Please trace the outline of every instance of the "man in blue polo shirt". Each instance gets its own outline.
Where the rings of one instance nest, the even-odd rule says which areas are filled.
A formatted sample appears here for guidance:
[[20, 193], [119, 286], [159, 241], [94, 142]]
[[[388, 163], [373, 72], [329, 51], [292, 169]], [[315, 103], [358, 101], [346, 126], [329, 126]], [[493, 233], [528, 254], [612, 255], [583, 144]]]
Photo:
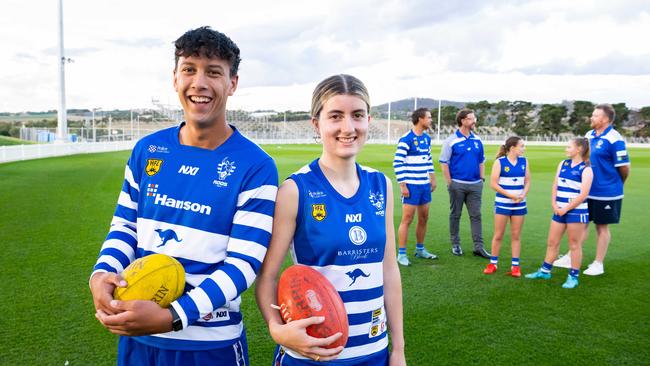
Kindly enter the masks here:
[[470, 109], [461, 109], [456, 116], [456, 121], [459, 128], [443, 142], [440, 160], [443, 174], [447, 182], [450, 199], [450, 205], [449, 228], [453, 254], [459, 256], [463, 254], [460, 241], [459, 226], [463, 203], [465, 203], [470, 217], [472, 237], [474, 244], [474, 255], [490, 259], [490, 254], [485, 251], [482, 235], [481, 201], [484, 178], [484, 163], [485, 159], [483, 145], [479, 137], [471, 132], [477, 122], [474, 112]]
[[[584, 136], [590, 140], [590, 160], [594, 174], [594, 178], [588, 198], [589, 218], [596, 225], [597, 239], [597, 245], [596, 258], [583, 273], [587, 275], [596, 276], [604, 273], [604, 261], [611, 238], [609, 224], [619, 224], [624, 193], [623, 186], [630, 172], [630, 161], [625, 142], [620, 133], [613, 129], [612, 123], [615, 119], [615, 112], [612, 106], [608, 104], [599, 104], [594, 110], [591, 117], [591, 130]], [[570, 266], [570, 256], [566, 255], [555, 261], [554, 265], [561, 267]]]

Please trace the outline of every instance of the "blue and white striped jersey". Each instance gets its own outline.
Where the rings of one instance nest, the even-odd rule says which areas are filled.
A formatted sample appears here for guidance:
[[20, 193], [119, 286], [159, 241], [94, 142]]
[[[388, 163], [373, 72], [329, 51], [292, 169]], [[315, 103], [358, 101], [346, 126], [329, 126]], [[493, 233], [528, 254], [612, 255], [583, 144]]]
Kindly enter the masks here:
[[252, 284], [264, 258], [271, 235], [278, 178], [275, 163], [261, 148], [243, 136], [233, 127], [233, 134], [214, 151], [180, 144], [178, 134], [184, 122], [178, 126], [162, 130], [141, 139], [134, 148], [125, 170], [125, 177], [111, 226], [93, 271], [120, 272], [135, 259], [153, 253], [163, 253], [176, 258], [184, 267], [186, 274], [186, 292], [172, 305], [182, 319], [184, 330], [134, 338], [143, 343], [164, 349], [187, 350], [201, 350], [230, 346], [243, 332], [240, 294]]
[[[583, 162], [572, 167], [571, 159], [567, 159], [562, 162], [560, 172], [557, 178], [557, 188], [556, 203], [559, 209], [566, 207], [574, 198], [579, 197], [582, 180], [582, 174], [587, 165]], [[588, 214], [588, 206], [586, 198], [581, 204], [567, 213], [568, 214], [575, 215]]]
[[[332, 364], [361, 360], [386, 348], [388, 341], [383, 289], [383, 262], [386, 242], [385, 211], [386, 196], [386, 177], [378, 171], [357, 165], [357, 173], [360, 179], [360, 185], [354, 196], [347, 198], [340, 195], [329, 183], [315, 160], [289, 177], [297, 184], [299, 192], [299, 203], [294, 237], [291, 249], [294, 263], [308, 265], [320, 272], [335, 286], [345, 304], [349, 323], [349, 338], [343, 351]], [[304, 359], [300, 354], [287, 350], [292, 357]]]
[[400, 137], [395, 155], [393, 165], [398, 184], [403, 183], [418, 185], [431, 183], [429, 175], [434, 172], [434, 168], [431, 157], [431, 138], [425, 133], [419, 136], [412, 130]]
[[[526, 171], [527, 160], [523, 157], [518, 157], [515, 165], [511, 164], [507, 157], [503, 156], [498, 159], [500, 163], [501, 169], [499, 179], [499, 186], [509, 193], [517, 196], [523, 193]], [[511, 210], [518, 210], [526, 208], [526, 200], [516, 203], [511, 199], [497, 192], [495, 199], [495, 207]]]
[[624, 195], [624, 191], [623, 182], [617, 168], [626, 165], [630, 165], [630, 160], [623, 137], [612, 126], [608, 126], [601, 135], [596, 135], [596, 130], [591, 130], [584, 136], [590, 140], [590, 161], [594, 174], [594, 178], [588, 198], [596, 200], [613, 200], [622, 199]]

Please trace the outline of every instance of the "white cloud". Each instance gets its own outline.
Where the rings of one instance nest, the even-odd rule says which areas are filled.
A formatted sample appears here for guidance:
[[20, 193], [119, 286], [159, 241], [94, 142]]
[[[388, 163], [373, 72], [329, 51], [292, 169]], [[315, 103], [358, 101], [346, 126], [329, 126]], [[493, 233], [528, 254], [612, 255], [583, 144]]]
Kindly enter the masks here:
[[[577, 0], [465, 2], [431, 1], [337, 1], [319, 2], [289, 1], [271, 2], [265, 1], [229, 2], [200, 1], [187, 3], [168, 0], [154, 1], [100, 1], [64, 0], [65, 42], [67, 56], [75, 60], [66, 67], [67, 108], [135, 108], [151, 106], [151, 98], [159, 98], [163, 103], [178, 104], [171, 85], [173, 41], [188, 29], [209, 25], [228, 34], [241, 47], [240, 88], [230, 102], [230, 108], [261, 109], [309, 109], [311, 89], [321, 79], [335, 73], [352, 73], [368, 84], [374, 104], [414, 96], [463, 100], [500, 99], [558, 102], [564, 99], [589, 99], [595, 101], [623, 101], [633, 106], [649, 105], [650, 47], [644, 39], [650, 32], [650, 13], [647, 1], [631, 0], [613, 2]], [[0, 111], [42, 110], [58, 108], [57, 2], [50, 0], [4, 0], [0, 6], [0, 43], [5, 51], [0, 61]]]

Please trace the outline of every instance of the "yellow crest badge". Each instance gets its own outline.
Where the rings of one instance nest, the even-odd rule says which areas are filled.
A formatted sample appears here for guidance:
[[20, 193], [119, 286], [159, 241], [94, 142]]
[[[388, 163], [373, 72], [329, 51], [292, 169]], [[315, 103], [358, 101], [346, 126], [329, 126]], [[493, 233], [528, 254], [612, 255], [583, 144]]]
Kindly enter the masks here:
[[324, 220], [326, 217], [326, 211], [325, 204], [312, 204], [312, 217], [319, 222]]
[[504, 169], [505, 172], [509, 172], [510, 170], [510, 169], [507, 165]]
[[147, 165], [145, 169], [145, 171], [148, 176], [152, 176], [158, 173], [164, 160], [160, 159], [148, 159], [147, 161]]

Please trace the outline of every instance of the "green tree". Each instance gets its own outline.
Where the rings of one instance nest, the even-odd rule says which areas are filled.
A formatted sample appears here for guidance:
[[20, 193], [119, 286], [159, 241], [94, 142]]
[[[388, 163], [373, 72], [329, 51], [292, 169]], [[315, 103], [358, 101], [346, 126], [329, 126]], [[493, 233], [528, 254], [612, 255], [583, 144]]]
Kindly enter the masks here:
[[464, 107], [474, 110], [477, 118], [477, 125], [485, 125], [490, 113], [492, 108], [492, 104], [485, 100], [474, 103], [467, 103]]
[[514, 101], [511, 105], [511, 110], [512, 110], [514, 126], [513, 128], [513, 132], [520, 136], [525, 136], [529, 135], [531, 131], [530, 126], [531, 120], [530, 113], [533, 109], [532, 103], [524, 101]]
[[624, 124], [628, 121], [629, 117], [630, 110], [626, 105], [626, 103], [617, 103], [612, 105], [615, 111], [616, 116], [613, 124], [615, 129], [620, 130], [623, 128]]
[[539, 118], [541, 123], [541, 132], [545, 134], [548, 133], [556, 135], [562, 132], [565, 128], [562, 123], [563, 118], [567, 115], [567, 108], [563, 105], [542, 104], [541, 110], [539, 114]]
[[568, 121], [570, 130], [575, 134], [579, 136], [583, 136], [590, 128], [590, 117], [593, 111], [595, 106], [592, 102], [586, 101], [575, 101], [573, 105], [573, 110], [570, 115]]
[[508, 115], [510, 108], [510, 101], [499, 101], [493, 105], [494, 109], [495, 109], [497, 114], [496, 121], [496, 126], [504, 128], [508, 128], [512, 126], [511, 125]]
[[[445, 126], [448, 125], [456, 125], [455, 119], [456, 115], [460, 108], [450, 105], [442, 106], [441, 111], [441, 125]], [[431, 114], [435, 125], [437, 122], [438, 108], [432, 108]]]
[[646, 107], [642, 107], [639, 111], [639, 114], [642, 120], [646, 121], [650, 121], [650, 106], [644, 106]]

